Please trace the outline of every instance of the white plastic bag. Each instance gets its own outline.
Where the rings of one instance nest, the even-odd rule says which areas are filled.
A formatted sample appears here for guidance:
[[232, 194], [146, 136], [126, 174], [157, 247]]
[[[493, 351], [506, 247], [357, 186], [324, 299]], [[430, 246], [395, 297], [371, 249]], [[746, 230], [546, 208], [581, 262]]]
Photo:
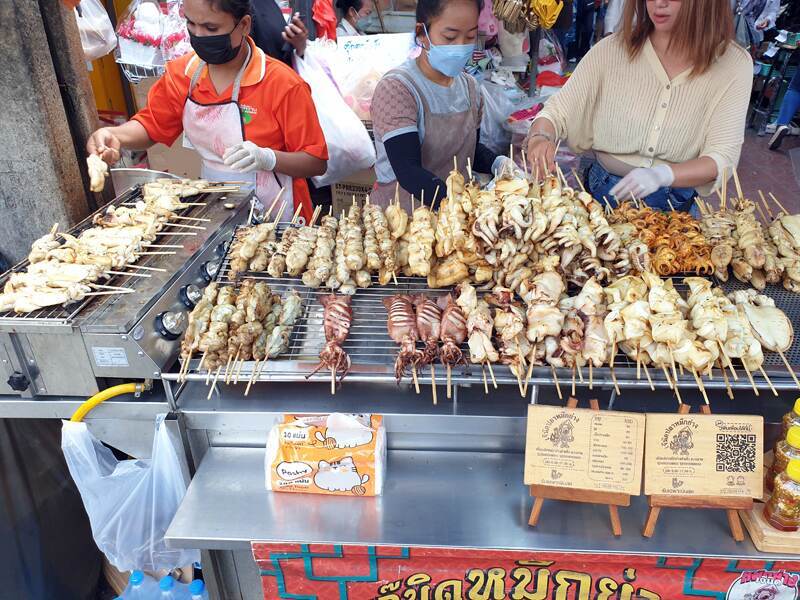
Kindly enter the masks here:
[[83, 50], [87, 59], [91, 61], [103, 57], [116, 47], [117, 39], [113, 26], [105, 9], [99, 0], [81, 0], [80, 4], [74, 9]]
[[98, 547], [118, 570], [127, 571], [136, 569], [148, 571], [169, 570], [199, 561], [199, 550], [168, 549], [165, 545], [164, 535], [186, 491], [186, 487], [176, 453], [171, 442], [162, 414], [156, 417], [156, 431], [152, 448], [152, 458], [148, 460], [117, 460], [111, 451], [89, 432], [85, 423], [64, 421], [62, 428], [62, 449], [69, 469], [79, 491], [90, 520], [93, 537]]
[[344, 101], [336, 86], [328, 75], [320, 62], [315, 58], [312, 48], [308, 47], [302, 59], [295, 55], [295, 68], [299, 75], [309, 84], [321, 127], [327, 144], [329, 156], [327, 170], [324, 175], [312, 178], [317, 187], [327, 186], [340, 181], [357, 172], [372, 167], [376, 160], [375, 148], [364, 125]]

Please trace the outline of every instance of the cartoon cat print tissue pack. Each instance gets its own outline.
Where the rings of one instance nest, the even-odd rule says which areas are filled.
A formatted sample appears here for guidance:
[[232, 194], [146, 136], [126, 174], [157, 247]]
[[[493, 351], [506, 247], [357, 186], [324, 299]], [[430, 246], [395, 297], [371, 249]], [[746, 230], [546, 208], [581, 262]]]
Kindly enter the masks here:
[[328, 415], [284, 415], [283, 421], [272, 428], [268, 436], [265, 463], [267, 489], [278, 492], [294, 492], [357, 496], [374, 496], [381, 495], [385, 469], [385, 432], [380, 415], [332, 413]]

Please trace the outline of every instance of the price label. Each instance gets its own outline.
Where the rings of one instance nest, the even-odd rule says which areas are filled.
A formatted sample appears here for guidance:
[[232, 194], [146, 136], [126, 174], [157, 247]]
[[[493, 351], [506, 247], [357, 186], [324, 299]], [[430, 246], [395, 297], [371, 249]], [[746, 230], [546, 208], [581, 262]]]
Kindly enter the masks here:
[[636, 495], [640, 495], [645, 433], [645, 414], [531, 405], [528, 414], [525, 466], [525, 483], [597, 491], [614, 492]]
[[762, 498], [763, 488], [763, 417], [750, 415], [648, 414], [645, 463], [645, 494], [668, 495], [742, 497]]

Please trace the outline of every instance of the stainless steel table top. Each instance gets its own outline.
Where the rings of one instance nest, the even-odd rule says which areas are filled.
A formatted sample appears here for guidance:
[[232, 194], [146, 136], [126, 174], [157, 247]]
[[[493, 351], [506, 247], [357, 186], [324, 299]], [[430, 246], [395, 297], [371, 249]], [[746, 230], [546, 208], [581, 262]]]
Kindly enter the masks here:
[[780, 555], [759, 553], [749, 541], [737, 544], [730, 536], [724, 510], [663, 510], [654, 538], [647, 540], [640, 533], [647, 507], [645, 497], [634, 498], [631, 507], [620, 509], [623, 536], [616, 540], [610, 533], [607, 509], [603, 506], [546, 501], [539, 526], [533, 529], [526, 524], [533, 501], [522, 483], [523, 459], [521, 454], [459, 452], [389, 451], [388, 472], [383, 496], [375, 498], [355, 498], [267, 492], [264, 486], [264, 450], [259, 448], [211, 448], [207, 453], [165, 537], [169, 546], [208, 549], [249, 549], [250, 540], [290, 542], [412, 546], [442, 546], [487, 549], [695, 556], [702, 557], [780, 559]]

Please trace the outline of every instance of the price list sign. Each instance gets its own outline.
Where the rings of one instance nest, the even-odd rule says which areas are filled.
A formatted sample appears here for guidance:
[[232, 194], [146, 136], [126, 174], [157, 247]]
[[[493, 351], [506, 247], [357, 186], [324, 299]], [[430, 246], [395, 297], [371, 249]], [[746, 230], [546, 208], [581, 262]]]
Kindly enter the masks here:
[[528, 412], [525, 469], [525, 484], [640, 495], [645, 433], [645, 414], [532, 405]]

